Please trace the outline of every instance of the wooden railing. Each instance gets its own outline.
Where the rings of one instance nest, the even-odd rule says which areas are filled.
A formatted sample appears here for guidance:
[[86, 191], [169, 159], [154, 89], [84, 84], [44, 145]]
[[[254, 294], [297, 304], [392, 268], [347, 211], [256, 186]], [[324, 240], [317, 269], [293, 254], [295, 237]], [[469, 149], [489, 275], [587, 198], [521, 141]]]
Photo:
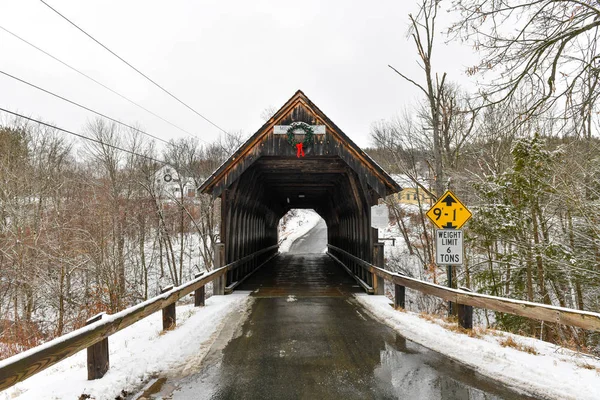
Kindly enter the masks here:
[[[204, 275], [197, 275], [195, 279], [178, 287], [167, 288], [162, 294], [112, 315], [108, 315], [103, 313], [89, 319], [86, 326], [31, 349], [4, 360], [0, 361], [0, 390], [3, 390], [47, 368], [84, 349], [88, 348], [88, 379], [95, 379], [103, 376], [108, 369], [109, 364], [108, 355], [108, 337], [113, 334], [158, 311], [163, 309], [163, 329], [172, 329], [176, 323], [175, 312], [175, 304], [178, 300], [191, 293], [195, 292], [195, 305], [199, 306], [204, 305], [204, 286], [208, 283], [220, 278], [230, 270], [237, 268], [245, 263], [266, 253], [278, 249], [278, 244], [261, 250], [234, 262], [214, 270]], [[267, 262], [271, 257], [262, 262]]]
[[533, 319], [573, 326], [595, 331], [600, 331], [600, 313], [584, 311], [538, 303], [505, 298], [471, 292], [467, 289], [454, 289], [423, 281], [391, 272], [373, 265], [335, 246], [328, 245], [329, 253], [336, 261], [341, 262], [332, 252], [353, 260], [372, 274], [394, 283], [395, 287], [395, 306], [404, 308], [405, 287], [412, 289], [450, 301], [457, 305], [459, 322], [464, 328], [472, 328], [472, 307], [476, 307], [525, 317]]

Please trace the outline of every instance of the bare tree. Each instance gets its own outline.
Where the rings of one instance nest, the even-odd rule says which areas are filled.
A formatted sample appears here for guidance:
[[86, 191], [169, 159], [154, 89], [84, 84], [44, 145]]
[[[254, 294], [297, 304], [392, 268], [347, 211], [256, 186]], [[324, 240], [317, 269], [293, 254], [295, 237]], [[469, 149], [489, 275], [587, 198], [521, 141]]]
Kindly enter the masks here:
[[418, 54], [419, 66], [423, 69], [425, 83], [421, 84], [392, 67], [400, 76], [421, 90], [425, 97], [428, 107], [427, 112], [432, 134], [434, 169], [434, 191], [436, 196], [441, 196], [444, 190], [445, 181], [442, 154], [441, 121], [441, 96], [446, 78], [446, 72], [440, 76], [433, 72], [432, 65], [436, 24], [437, 14], [439, 10], [439, 0], [422, 0], [418, 14], [414, 16], [409, 13], [410, 24], [409, 35], [414, 41]]
[[590, 115], [598, 95], [598, 56], [596, 52], [600, 22], [600, 7], [596, 1], [562, 0], [455, 0], [452, 8], [460, 13], [461, 18], [450, 30], [450, 34], [470, 42], [482, 55], [478, 64], [470, 68], [468, 72], [472, 74], [487, 73], [485, 83], [481, 84], [483, 97], [491, 104], [527, 95], [518, 116], [521, 120], [547, 109], [559, 99], [564, 99], [564, 111], [574, 110], [581, 115]]

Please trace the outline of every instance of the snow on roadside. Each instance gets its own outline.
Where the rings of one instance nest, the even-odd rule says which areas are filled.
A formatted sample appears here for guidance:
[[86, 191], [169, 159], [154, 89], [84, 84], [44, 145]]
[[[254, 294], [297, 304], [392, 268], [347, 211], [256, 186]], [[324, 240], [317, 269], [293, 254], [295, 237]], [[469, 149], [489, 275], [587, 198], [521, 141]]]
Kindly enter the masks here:
[[[481, 338], [470, 337], [465, 334], [451, 331], [436, 323], [420, 318], [416, 313], [395, 311], [391, 306], [391, 301], [384, 296], [371, 296], [364, 294], [356, 294], [357, 300], [377, 318], [397, 331], [406, 338], [473, 368], [478, 372], [495, 380], [503, 382], [507, 386], [534, 396], [541, 396], [548, 398], [582, 400], [599, 398], [600, 378], [600, 361], [540, 340], [491, 330], [482, 333]], [[509, 347], [502, 347], [499, 342], [510, 338], [528, 348], [533, 348], [537, 354], [532, 354]]]
[[0, 399], [75, 399], [84, 394], [90, 395], [93, 400], [114, 399], [123, 390], [130, 392], [140, 387], [146, 381], [159, 374], [179, 373], [190, 360], [194, 359], [193, 364], [198, 364], [198, 359], [202, 359], [222, 326], [225, 318], [232, 312], [244, 312], [251, 300], [247, 292], [238, 292], [225, 296], [213, 296], [206, 300], [206, 306], [199, 308], [188, 305], [177, 307], [177, 329], [162, 334], [162, 315], [160, 311], [109, 337], [110, 369], [104, 377], [98, 380], [88, 381], [86, 365], [87, 354], [84, 350], [24, 381], [0, 393]]
[[284, 226], [280, 226], [279, 235], [280, 242], [279, 252], [284, 253], [289, 252], [292, 245], [296, 240], [304, 235], [318, 224], [321, 218], [315, 211], [308, 209], [296, 209], [294, 214], [286, 222]]

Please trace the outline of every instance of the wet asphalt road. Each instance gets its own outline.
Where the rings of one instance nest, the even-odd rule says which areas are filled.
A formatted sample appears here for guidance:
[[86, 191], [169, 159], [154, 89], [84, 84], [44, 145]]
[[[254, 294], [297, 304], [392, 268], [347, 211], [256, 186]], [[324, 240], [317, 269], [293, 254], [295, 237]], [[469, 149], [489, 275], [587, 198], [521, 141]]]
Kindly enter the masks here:
[[353, 280], [325, 254], [279, 255], [248, 279], [240, 289], [252, 291], [254, 299], [249, 316], [242, 323], [239, 316], [233, 316], [207, 355], [200, 370], [186, 377], [170, 381], [156, 398], [183, 399], [415, 399], [465, 400], [528, 399], [525, 395], [515, 393], [463, 366], [421, 346], [407, 340], [385, 325], [370, 317], [364, 309], [353, 300], [351, 293], [360, 291]]
[[321, 219], [309, 232], [296, 240], [291, 246], [289, 252], [291, 254], [316, 253], [322, 253], [327, 247], [327, 227], [325, 221]]

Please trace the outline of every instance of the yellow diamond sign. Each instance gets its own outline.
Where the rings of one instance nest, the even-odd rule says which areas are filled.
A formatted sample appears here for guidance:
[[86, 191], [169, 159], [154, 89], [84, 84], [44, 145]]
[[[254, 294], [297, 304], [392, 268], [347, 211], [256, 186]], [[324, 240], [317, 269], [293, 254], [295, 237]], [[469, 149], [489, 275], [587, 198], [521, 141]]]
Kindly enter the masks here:
[[471, 218], [472, 214], [458, 199], [452, 192], [448, 190], [444, 193], [426, 214], [433, 223], [435, 225], [440, 229], [459, 229]]

